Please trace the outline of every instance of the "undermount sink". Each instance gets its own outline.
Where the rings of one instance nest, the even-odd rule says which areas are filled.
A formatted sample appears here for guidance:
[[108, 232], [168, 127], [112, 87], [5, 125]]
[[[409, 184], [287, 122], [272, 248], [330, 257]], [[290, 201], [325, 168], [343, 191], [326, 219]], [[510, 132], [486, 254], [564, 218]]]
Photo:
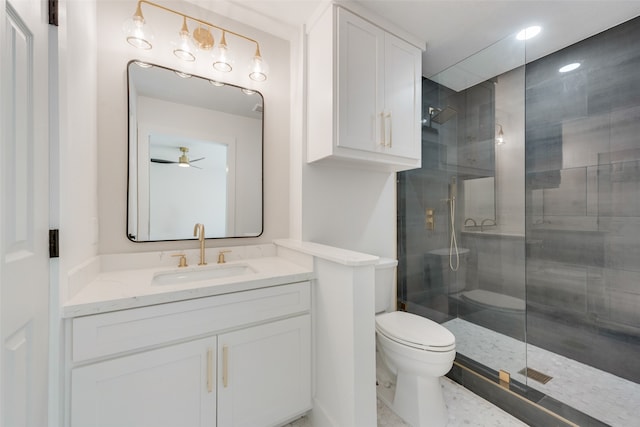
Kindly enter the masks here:
[[195, 267], [178, 271], [156, 273], [152, 280], [152, 285], [173, 285], [191, 282], [204, 281], [208, 280], [246, 275], [256, 273], [251, 267], [245, 264], [236, 264], [232, 265], [217, 265], [209, 267]]

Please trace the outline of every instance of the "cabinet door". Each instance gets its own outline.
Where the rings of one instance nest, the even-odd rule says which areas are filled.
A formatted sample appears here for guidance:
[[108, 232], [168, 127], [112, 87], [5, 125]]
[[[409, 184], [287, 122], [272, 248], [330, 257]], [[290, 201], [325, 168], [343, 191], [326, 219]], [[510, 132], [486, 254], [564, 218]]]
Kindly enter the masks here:
[[218, 426], [251, 427], [259, 426], [264, 427], [277, 425], [311, 408], [310, 327], [310, 315], [303, 315], [250, 328], [218, 336]]
[[210, 427], [215, 426], [216, 419], [215, 364], [215, 338], [208, 338], [119, 358], [78, 368], [72, 370], [71, 411], [71, 427], [79, 427]]
[[384, 139], [389, 154], [417, 159], [421, 159], [421, 53], [419, 49], [400, 39], [390, 34], [385, 34], [385, 122], [383, 128], [385, 132]]
[[338, 74], [337, 89], [338, 100], [337, 111], [338, 146], [372, 152], [382, 148], [382, 130], [384, 69], [382, 56], [384, 49], [384, 31], [368, 22], [341, 8], [338, 8], [337, 63]]

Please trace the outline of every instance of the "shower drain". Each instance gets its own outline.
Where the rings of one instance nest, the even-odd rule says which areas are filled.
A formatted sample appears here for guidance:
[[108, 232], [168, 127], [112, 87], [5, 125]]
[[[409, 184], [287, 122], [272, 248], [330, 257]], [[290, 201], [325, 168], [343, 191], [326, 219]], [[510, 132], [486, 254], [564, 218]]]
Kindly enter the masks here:
[[525, 367], [517, 373], [527, 376], [527, 377], [532, 379], [543, 384], [545, 384], [550, 381], [553, 377], [550, 376], [534, 369]]

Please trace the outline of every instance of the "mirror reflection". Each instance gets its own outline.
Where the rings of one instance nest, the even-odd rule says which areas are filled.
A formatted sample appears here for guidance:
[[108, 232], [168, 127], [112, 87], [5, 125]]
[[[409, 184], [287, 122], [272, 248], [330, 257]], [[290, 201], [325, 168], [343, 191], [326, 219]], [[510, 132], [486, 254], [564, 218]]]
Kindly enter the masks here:
[[492, 225], [496, 225], [495, 204], [495, 181], [494, 177], [483, 177], [463, 180], [464, 202], [464, 214], [465, 218], [464, 223], [464, 227], [475, 227], [482, 226], [483, 223], [488, 223]]
[[256, 237], [262, 233], [263, 217], [262, 171], [263, 159], [263, 97], [258, 92], [185, 74], [159, 66], [132, 61], [128, 65], [129, 135], [128, 237], [135, 242], [192, 239], [194, 223], [204, 223], [207, 238]]

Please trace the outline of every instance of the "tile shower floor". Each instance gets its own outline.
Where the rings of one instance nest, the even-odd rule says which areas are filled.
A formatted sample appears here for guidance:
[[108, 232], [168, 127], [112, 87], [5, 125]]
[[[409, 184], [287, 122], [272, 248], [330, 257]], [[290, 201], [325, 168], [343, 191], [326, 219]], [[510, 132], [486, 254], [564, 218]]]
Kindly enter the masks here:
[[[509, 372], [512, 378], [591, 416], [614, 427], [626, 427], [640, 424], [640, 385], [532, 345], [526, 345], [522, 342], [461, 319], [457, 318], [443, 323], [456, 337], [456, 349], [459, 353], [471, 358], [495, 370], [501, 369]], [[526, 365], [553, 377], [548, 383], [541, 384], [518, 373]]]
[[[447, 427], [526, 427], [527, 425], [463, 387], [444, 376], [441, 380], [445, 400], [448, 410], [449, 419]], [[404, 422], [383, 403], [378, 399], [377, 412], [377, 427], [409, 427]], [[312, 427], [310, 421], [304, 417], [285, 427]]]

